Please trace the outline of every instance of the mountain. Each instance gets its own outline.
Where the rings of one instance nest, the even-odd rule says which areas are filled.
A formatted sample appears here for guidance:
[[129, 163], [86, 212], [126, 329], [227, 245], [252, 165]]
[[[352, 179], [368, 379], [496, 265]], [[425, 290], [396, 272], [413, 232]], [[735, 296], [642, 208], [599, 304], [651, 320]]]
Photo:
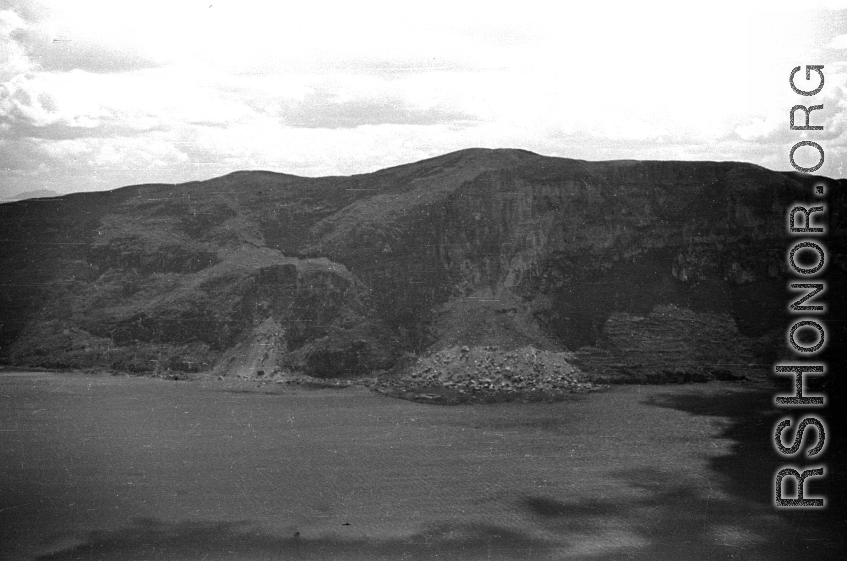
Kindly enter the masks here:
[[54, 197], [59, 196], [57, 192], [47, 189], [41, 189], [37, 190], [29, 191], [19, 193], [11, 197], [9, 200], [21, 200], [37, 198], [41, 198]]
[[[585, 370], [622, 378], [697, 372], [719, 377], [766, 369], [786, 348], [788, 288], [786, 216], [793, 202], [814, 202], [813, 185], [826, 183], [829, 209], [842, 209], [846, 181], [775, 172], [747, 163], [647, 161], [591, 162], [542, 156], [522, 150], [472, 149], [356, 176], [310, 178], [260, 171], [244, 171], [205, 181], [174, 185], [154, 184], [0, 205], [0, 361], [8, 365], [60, 368], [101, 368], [135, 372], [214, 371], [223, 375], [280, 369], [320, 376], [347, 376], [388, 369], [413, 355], [460, 345], [576, 351]], [[831, 287], [844, 286], [844, 213], [834, 212], [826, 241], [832, 260], [824, 276]], [[842, 291], [830, 290], [823, 298], [837, 313]]]

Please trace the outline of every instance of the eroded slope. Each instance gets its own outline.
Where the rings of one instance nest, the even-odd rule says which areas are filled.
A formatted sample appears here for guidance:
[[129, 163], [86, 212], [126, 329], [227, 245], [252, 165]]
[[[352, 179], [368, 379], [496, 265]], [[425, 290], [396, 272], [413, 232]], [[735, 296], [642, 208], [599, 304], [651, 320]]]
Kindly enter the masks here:
[[[225, 374], [285, 369], [323, 376], [353, 375], [385, 369], [416, 353], [464, 345], [578, 351], [584, 369], [632, 378], [658, 372], [738, 374], [772, 361], [785, 325], [785, 214], [791, 202], [810, 200], [814, 178], [777, 173], [749, 164], [701, 162], [589, 162], [545, 157], [519, 150], [467, 150], [424, 161], [352, 177], [303, 178], [265, 172], [239, 172], [204, 182], [129, 187], [106, 193], [83, 194], [0, 205], [2, 236], [0, 356], [9, 364], [66, 368], [93, 367], [144, 372], [216, 371]], [[841, 216], [832, 216], [830, 275], [843, 275]], [[839, 207], [841, 182], [830, 181], [830, 208]]]

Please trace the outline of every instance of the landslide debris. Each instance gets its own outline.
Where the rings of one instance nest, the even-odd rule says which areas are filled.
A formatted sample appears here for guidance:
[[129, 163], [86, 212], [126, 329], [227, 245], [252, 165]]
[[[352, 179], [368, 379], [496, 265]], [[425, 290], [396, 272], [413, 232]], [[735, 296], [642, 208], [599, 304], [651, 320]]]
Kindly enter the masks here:
[[545, 351], [529, 346], [504, 351], [494, 346], [455, 346], [424, 355], [416, 359], [400, 376], [377, 379], [368, 385], [381, 393], [414, 400], [449, 403], [480, 402], [521, 399], [532, 400], [552, 400], [561, 399], [574, 392], [598, 389], [573, 363], [574, 353]]

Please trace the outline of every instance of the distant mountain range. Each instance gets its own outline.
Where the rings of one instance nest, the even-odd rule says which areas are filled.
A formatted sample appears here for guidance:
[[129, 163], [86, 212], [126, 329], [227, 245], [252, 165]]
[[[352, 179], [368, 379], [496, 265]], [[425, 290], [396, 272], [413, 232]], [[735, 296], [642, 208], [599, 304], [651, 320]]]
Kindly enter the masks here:
[[59, 195], [57, 192], [47, 189], [38, 189], [40, 190], [29, 191], [16, 194], [12, 196], [9, 200], [23, 200], [27, 199], [38, 198], [55, 197]]
[[[283, 370], [322, 376], [345, 376], [389, 369], [415, 354], [457, 345], [577, 351], [583, 369], [635, 380], [653, 372], [723, 374], [766, 370], [784, 349], [788, 299], [786, 215], [793, 201], [813, 201], [814, 177], [772, 171], [746, 163], [647, 161], [591, 162], [542, 156], [522, 150], [471, 149], [354, 177], [307, 178], [260, 171], [237, 172], [211, 180], [174, 185], [145, 185], [0, 205], [0, 361], [8, 365], [152, 372], [212, 371], [222, 374]], [[827, 180], [831, 208], [827, 281], [842, 288], [824, 296], [836, 314], [844, 291], [844, 180]]]

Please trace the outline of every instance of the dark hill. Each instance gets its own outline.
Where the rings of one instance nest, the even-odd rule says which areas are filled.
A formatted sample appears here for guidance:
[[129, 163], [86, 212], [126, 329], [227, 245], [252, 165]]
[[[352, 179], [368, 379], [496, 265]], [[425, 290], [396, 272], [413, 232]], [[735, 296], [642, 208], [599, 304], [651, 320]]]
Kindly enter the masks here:
[[[8, 364], [60, 368], [98, 367], [137, 372], [215, 370], [224, 373], [282, 368], [318, 375], [349, 375], [389, 368], [406, 354], [457, 345], [533, 346], [548, 350], [578, 350], [586, 369], [636, 377], [648, 372], [702, 370], [730, 374], [754, 364], [768, 365], [783, 348], [787, 321], [786, 214], [792, 201], [813, 201], [813, 177], [780, 173], [744, 163], [630, 161], [594, 162], [545, 157], [525, 151], [472, 149], [357, 176], [309, 178], [266, 172], [237, 172], [212, 180], [175, 185], [148, 185], [0, 205], [0, 360]], [[844, 218], [835, 213], [827, 242], [834, 259], [825, 278], [842, 287]], [[829, 208], [843, 208], [844, 181], [827, 180]]]

